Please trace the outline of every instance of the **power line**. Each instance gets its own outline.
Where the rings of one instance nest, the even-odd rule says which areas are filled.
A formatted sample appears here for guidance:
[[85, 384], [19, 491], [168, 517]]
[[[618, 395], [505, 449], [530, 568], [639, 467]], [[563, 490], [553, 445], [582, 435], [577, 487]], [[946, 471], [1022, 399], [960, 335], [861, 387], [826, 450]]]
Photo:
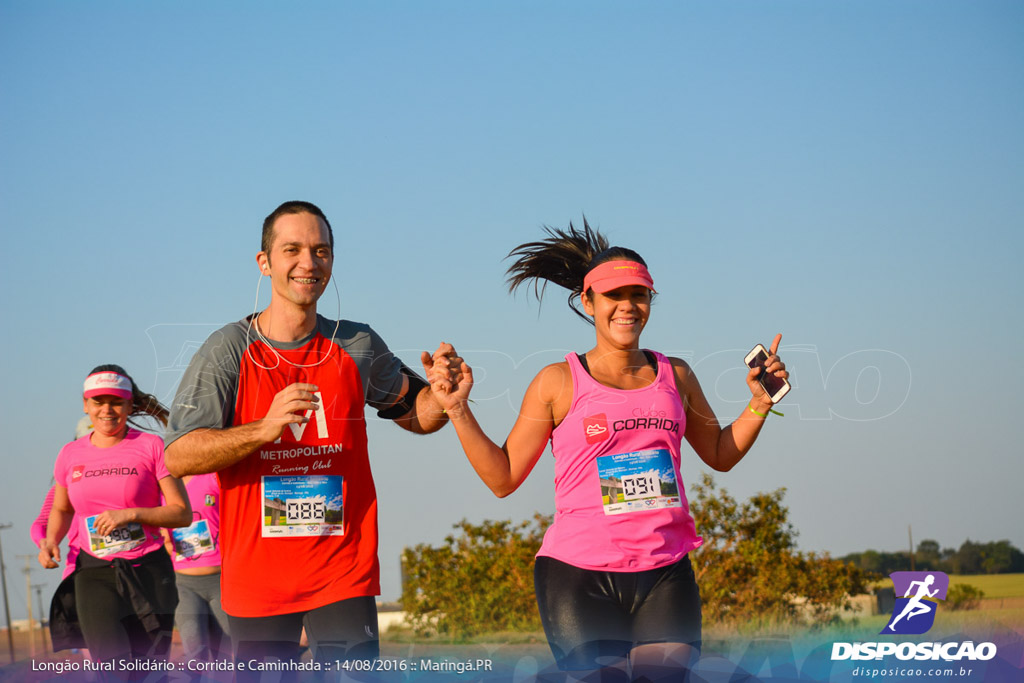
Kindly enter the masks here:
[[42, 593], [42, 589], [48, 585], [45, 584], [32, 584], [31, 588], [35, 590], [39, 612], [40, 631], [42, 642], [44, 655], [49, 655], [49, 647], [47, 641], [47, 631], [48, 621], [45, 617], [45, 613], [43, 608]]
[[[0, 582], [2, 582], [2, 588], [4, 599], [10, 662], [13, 664], [15, 660], [13, 640], [13, 632], [10, 615], [8, 594], [6, 580], [6, 567], [3, 560], [2, 543], [0, 541]], [[0, 531], [13, 527], [12, 523], [0, 524]], [[1, 540], [3, 535], [0, 535]]]
[[25, 566], [22, 571], [25, 576], [26, 584], [27, 611], [29, 635], [29, 656], [34, 659], [36, 655], [36, 650], [35, 631], [32, 606], [31, 594], [32, 590], [31, 577], [31, 563], [35, 556], [29, 555], [18, 555], [15, 557], [25, 560]]

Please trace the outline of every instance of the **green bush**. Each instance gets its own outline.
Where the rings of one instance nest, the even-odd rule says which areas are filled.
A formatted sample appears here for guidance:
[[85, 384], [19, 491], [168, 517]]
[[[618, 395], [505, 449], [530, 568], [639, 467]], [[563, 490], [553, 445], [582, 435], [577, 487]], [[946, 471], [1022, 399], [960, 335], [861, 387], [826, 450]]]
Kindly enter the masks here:
[[533, 562], [552, 517], [536, 514], [532, 522], [526, 521], [514, 525], [511, 521], [485, 521], [477, 526], [465, 520], [453, 526], [462, 532], [459, 536], [449, 535], [442, 546], [436, 547], [421, 544], [403, 551], [402, 559], [404, 576], [402, 602], [409, 622], [418, 635], [440, 635], [462, 640], [476, 634], [503, 631], [535, 631], [541, 629], [533, 585]]
[[970, 610], [978, 608], [981, 600], [985, 596], [984, 591], [974, 586], [964, 583], [957, 583], [949, 587], [944, 605], [953, 610]]
[[785, 488], [755, 495], [745, 502], [739, 503], [723, 489], [716, 489], [713, 478], [706, 474], [692, 488], [691, 511], [704, 544], [691, 555], [702, 599], [704, 624], [794, 623], [808, 622], [816, 627], [837, 621], [841, 610], [852, 609], [850, 597], [867, 592], [867, 582], [872, 575], [851, 564], [813, 553], [803, 553], [796, 550], [796, 531], [788, 520], [788, 508], [782, 504]]

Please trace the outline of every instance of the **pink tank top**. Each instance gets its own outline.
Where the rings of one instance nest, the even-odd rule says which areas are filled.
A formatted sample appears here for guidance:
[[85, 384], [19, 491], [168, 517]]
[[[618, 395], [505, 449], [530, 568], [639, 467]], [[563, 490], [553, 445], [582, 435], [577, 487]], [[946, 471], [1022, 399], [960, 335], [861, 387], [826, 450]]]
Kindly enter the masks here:
[[676, 387], [673, 370], [666, 356], [656, 353], [658, 369], [654, 383], [641, 389], [621, 390], [605, 387], [590, 376], [573, 352], [566, 356], [573, 377], [574, 395], [568, 414], [554, 430], [551, 439], [555, 462], [555, 521], [546, 533], [539, 554], [588, 570], [641, 571], [671, 565], [702, 543], [691, 517], [680, 471], [680, 443], [686, 427], [685, 411]]

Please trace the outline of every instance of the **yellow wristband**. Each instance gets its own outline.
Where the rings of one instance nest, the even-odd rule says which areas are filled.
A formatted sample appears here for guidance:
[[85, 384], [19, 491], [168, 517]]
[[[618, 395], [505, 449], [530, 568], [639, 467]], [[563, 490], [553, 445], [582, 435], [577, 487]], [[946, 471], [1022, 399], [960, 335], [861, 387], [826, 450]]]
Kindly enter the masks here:
[[[753, 413], [763, 418], [767, 418], [767, 414], [757, 411], [748, 403], [748, 409]], [[773, 409], [769, 409], [769, 412], [780, 416], [784, 416], [784, 414], [780, 412]]]

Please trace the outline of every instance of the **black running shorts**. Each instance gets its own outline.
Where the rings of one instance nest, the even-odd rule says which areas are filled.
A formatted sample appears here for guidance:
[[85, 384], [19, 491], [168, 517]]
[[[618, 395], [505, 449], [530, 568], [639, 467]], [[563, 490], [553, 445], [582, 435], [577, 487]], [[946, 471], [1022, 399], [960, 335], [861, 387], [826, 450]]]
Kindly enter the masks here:
[[[379, 642], [376, 605], [374, 597], [357, 597], [336, 602], [305, 612], [263, 617], [241, 618], [227, 615], [237, 662], [247, 663], [251, 660], [264, 661], [299, 661], [301, 653], [300, 642], [301, 630], [305, 627], [314, 661], [334, 663], [335, 660], [371, 660], [379, 657]], [[236, 679], [241, 682], [265, 680], [256, 672], [241, 669]], [[289, 673], [280, 679], [284, 681], [298, 680], [298, 676]]]
[[667, 567], [637, 572], [593, 571], [579, 568], [542, 555], [535, 560], [535, 586], [541, 620], [555, 659], [562, 670], [589, 670], [612, 664], [617, 659], [626, 657], [634, 646], [656, 643], [684, 643], [699, 649], [701, 644], [701, 601], [693, 570], [688, 556]]

